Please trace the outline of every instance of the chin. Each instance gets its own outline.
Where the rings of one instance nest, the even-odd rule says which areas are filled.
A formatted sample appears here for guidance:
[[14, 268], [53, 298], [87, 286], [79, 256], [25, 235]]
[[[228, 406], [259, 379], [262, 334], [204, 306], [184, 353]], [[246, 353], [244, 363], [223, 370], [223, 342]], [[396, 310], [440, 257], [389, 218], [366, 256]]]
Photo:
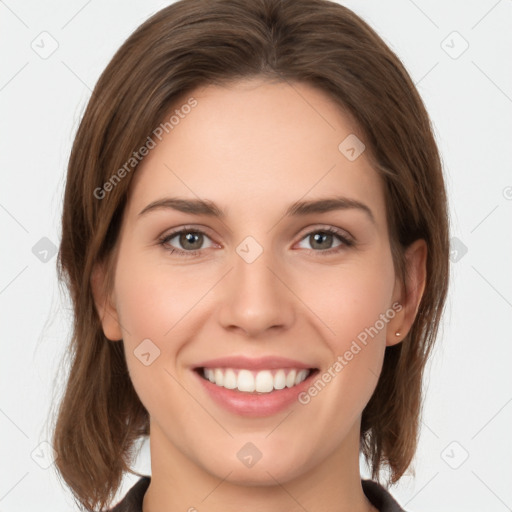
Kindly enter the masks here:
[[[289, 453], [289, 457], [283, 457], [283, 449], [274, 451], [266, 450], [266, 454], [262, 452], [260, 460], [253, 459], [253, 461], [248, 460], [246, 464], [240, 460], [237, 456], [223, 459], [219, 456], [212, 460], [204, 461], [204, 468], [215, 477], [229, 482], [236, 485], [251, 486], [275, 486], [276, 482], [285, 483], [298, 477], [308, 471], [309, 467], [313, 467], [314, 462], [306, 460], [297, 453]], [[222, 460], [220, 464], [216, 462]]]

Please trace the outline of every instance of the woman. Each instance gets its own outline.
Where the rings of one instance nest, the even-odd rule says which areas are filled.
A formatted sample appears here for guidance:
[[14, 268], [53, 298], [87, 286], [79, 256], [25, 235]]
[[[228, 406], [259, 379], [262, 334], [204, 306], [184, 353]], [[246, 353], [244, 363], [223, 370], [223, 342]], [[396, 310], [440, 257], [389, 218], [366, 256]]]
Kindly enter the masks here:
[[[397, 482], [411, 464], [417, 444], [423, 370], [435, 340], [447, 292], [449, 244], [446, 197], [439, 155], [424, 105], [402, 63], [368, 25], [347, 8], [325, 0], [182, 0], [158, 12], [134, 32], [112, 59], [97, 84], [76, 136], [68, 168], [59, 263], [74, 303], [75, 319], [69, 380], [55, 426], [56, 466], [80, 505], [88, 509], [107, 509], [132, 461], [135, 440], [150, 435], [151, 477], [142, 477], [114, 511], [216, 510], [402, 511], [378, 477], [383, 469], [389, 469], [388, 484]], [[362, 480], [358, 471], [361, 452], [371, 469], [373, 480]]]

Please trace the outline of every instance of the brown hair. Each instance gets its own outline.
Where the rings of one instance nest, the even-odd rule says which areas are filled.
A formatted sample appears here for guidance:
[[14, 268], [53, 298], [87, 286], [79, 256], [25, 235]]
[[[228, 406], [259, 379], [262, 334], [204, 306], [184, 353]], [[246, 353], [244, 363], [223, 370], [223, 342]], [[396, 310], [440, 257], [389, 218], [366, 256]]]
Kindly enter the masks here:
[[360, 447], [372, 470], [372, 478], [378, 479], [382, 464], [391, 469], [390, 482], [395, 483], [410, 465], [416, 450], [421, 409], [423, 371], [437, 333], [447, 293], [449, 242], [446, 198], [440, 158], [428, 115], [414, 84], [398, 58], [366, 23], [344, 6], [325, 0], [181, 0], [159, 11], [138, 28], [119, 49], [99, 79], [77, 131], [69, 160], [62, 218], [62, 237], [58, 259], [59, 278], [69, 287], [74, 309], [73, 333], [68, 352], [70, 371], [53, 432], [53, 444], [58, 455], [56, 466], [78, 502], [89, 509], [108, 506], [120, 486], [124, 472], [131, 472], [135, 440], [149, 432], [149, 416], [134, 390], [126, 366], [123, 344], [110, 342], [105, 338], [92, 295], [91, 276], [95, 263], [108, 263], [107, 290], [112, 286], [112, 262], [132, 172], [117, 183], [103, 200], [95, 194], [147, 139], [178, 99], [206, 84], [225, 85], [242, 78], [259, 77], [270, 80], [308, 83], [323, 91], [357, 121], [377, 172], [384, 180], [391, 249], [395, 266], [404, 277], [404, 248], [421, 237], [428, 245], [426, 286], [414, 323], [404, 342], [386, 348], [383, 368], [374, 394], [363, 411]]

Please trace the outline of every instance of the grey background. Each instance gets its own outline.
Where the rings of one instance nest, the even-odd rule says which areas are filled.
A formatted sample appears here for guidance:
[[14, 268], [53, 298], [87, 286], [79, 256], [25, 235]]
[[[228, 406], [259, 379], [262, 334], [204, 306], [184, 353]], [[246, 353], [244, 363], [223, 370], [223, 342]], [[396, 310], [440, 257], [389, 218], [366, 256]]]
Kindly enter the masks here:
[[[342, 2], [369, 22], [401, 58], [417, 85], [431, 115], [444, 164], [449, 195], [452, 237], [452, 284], [440, 338], [425, 379], [426, 393], [420, 443], [414, 464], [416, 476], [407, 475], [390, 491], [407, 511], [512, 511], [511, 463], [512, 378], [509, 369], [512, 353], [512, 337], [509, 325], [512, 311], [512, 169], [511, 160], [512, 122], [512, 0], [453, 1], [371, 0]], [[0, 512], [25, 510], [58, 511], [71, 510], [73, 502], [55, 474], [48, 432], [48, 417], [53, 396], [58, 396], [64, 382], [56, 374], [70, 330], [71, 314], [69, 302], [56, 283], [55, 252], [60, 236], [60, 215], [66, 163], [77, 124], [97, 78], [119, 46], [140, 23], [169, 2], [149, 1], [44, 1], [0, 0], [0, 48], [1, 54], [0, 93], [1, 121], [0, 154], [1, 165], [0, 212], [2, 243], [0, 274], [0, 310], [2, 317], [2, 346], [0, 362], [0, 425], [1, 433]], [[143, 442], [137, 470], [150, 473], [147, 444]], [[119, 497], [137, 480], [127, 477]]]

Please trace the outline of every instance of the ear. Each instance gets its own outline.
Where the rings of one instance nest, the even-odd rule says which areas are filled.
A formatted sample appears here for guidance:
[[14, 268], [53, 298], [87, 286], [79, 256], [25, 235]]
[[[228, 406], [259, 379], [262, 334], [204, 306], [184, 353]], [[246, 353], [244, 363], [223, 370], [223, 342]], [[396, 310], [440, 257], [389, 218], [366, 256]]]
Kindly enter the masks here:
[[[427, 245], [424, 239], [419, 239], [414, 242], [406, 249], [405, 256], [406, 265], [405, 284], [398, 275], [397, 277], [394, 292], [394, 302], [400, 303], [402, 307], [388, 324], [387, 337], [386, 345], [391, 346], [403, 341], [414, 323], [425, 288], [426, 275]], [[399, 335], [395, 335], [398, 331]]]
[[91, 284], [95, 305], [102, 324], [103, 331], [106, 338], [112, 341], [117, 341], [122, 340], [122, 333], [115, 304], [115, 297], [113, 292], [111, 293], [107, 290], [106, 281], [107, 276], [106, 271], [106, 266], [103, 262], [95, 264], [91, 277]]

